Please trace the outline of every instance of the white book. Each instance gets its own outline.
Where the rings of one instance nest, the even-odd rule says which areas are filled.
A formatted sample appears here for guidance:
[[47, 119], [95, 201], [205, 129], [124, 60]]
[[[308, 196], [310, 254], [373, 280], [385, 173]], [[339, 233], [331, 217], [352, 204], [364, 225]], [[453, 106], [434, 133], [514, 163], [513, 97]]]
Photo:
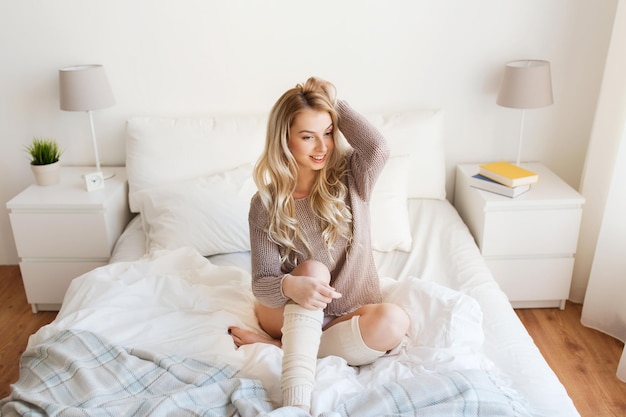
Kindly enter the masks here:
[[527, 184], [515, 187], [511, 187], [501, 184], [482, 175], [477, 174], [469, 178], [469, 182], [472, 187], [491, 192], [512, 198], [514, 198], [526, 192], [530, 189], [531, 185]]

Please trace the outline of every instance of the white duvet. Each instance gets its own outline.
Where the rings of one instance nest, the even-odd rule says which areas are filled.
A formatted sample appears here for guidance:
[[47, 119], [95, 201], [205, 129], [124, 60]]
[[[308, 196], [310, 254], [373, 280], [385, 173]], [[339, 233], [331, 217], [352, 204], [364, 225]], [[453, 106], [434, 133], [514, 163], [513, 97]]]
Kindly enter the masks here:
[[[358, 368], [349, 367], [338, 356], [318, 360], [317, 383], [313, 398], [313, 414], [330, 409], [374, 383], [398, 380], [413, 375], [449, 370], [489, 370], [526, 399], [537, 415], [568, 417], [579, 416], [565, 390], [539, 352], [486, 267], [467, 229], [454, 209], [447, 200], [410, 200], [413, 243], [411, 252], [375, 253], [385, 299], [403, 305], [412, 317], [412, 327], [404, 343], [392, 353], [369, 366]], [[158, 252], [135, 261], [143, 243], [142, 231], [121, 238], [114, 263], [85, 274], [72, 282], [56, 320], [30, 337], [29, 346], [33, 346], [66, 329], [82, 329], [96, 332], [115, 344], [198, 359], [225, 362], [240, 370], [240, 376], [259, 379], [267, 390], [271, 400], [278, 403], [280, 398], [279, 379], [282, 351], [274, 346], [258, 344], [236, 348], [227, 332], [228, 326], [237, 325], [260, 331], [254, 316], [249, 273], [244, 269], [249, 262], [246, 254], [211, 257], [209, 262], [191, 249]], [[217, 264], [233, 264], [241, 266], [221, 266]]]
[[[168, 353], [190, 358], [230, 364], [240, 370], [240, 376], [259, 379], [268, 391], [271, 400], [278, 404], [280, 400], [279, 376], [283, 351], [271, 345], [257, 344], [236, 348], [227, 332], [229, 326], [236, 325], [262, 332], [255, 320], [249, 273], [236, 267], [214, 265], [192, 249], [184, 248], [173, 251], [161, 251], [135, 262], [122, 262], [99, 268], [73, 281], [57, 319], [30, 338], [29, 345], [39, 344], [66, 328], [89, 330], [104, 337], [114, 344], [161, 353]], [[350, 367], [340, 357], [330, 357], [319, 360], [313, 411], [334, 409], [339, 400], [358, 393], [369, 385], [404, 379], [420, 373], [437, 370], [489, 369], [493, 366], [480, 352], [483, 341], [481, 310], [476, 300], [459, 292], [416, 278], [408, 278], [401, 281], [385, 279], [382, 284], [385, 300], [402, 305], [411, 314], [412, 326], [404, 343], [392, 353], [370, 366], [358, 368]]]

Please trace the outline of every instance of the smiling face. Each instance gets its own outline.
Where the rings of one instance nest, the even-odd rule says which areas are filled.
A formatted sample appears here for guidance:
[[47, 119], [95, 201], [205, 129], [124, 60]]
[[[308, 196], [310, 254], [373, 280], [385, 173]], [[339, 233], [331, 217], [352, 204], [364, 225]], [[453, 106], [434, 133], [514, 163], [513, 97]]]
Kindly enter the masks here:
[[307, 109], [298, 113], [290, 127], [290, 132], [288, 140], [288, 146], [298, 165], [299, 171], [299, 177], [308, 177], [320, 170], [326, 165], [334, 148], [334, 127], [330, 114], [327, 112]]

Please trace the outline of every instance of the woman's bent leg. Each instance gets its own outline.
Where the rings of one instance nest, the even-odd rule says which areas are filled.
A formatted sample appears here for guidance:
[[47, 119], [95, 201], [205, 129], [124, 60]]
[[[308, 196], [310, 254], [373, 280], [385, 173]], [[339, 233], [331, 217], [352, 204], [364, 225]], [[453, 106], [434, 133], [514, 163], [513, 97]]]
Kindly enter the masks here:
[[283, 325], [284, 307], [274, 308], [269, 307], [257, 302], [255, 311], [260, 327], [271, 337], [277, 340], [280, 340], [282, 335], [281, 329]]
[[[269, 343], [280, 347], [281, 343], [283, 320], [283, 313], [284, 307], [271, 308], [257, 302], [255, 306], [255, 311], [260, 327], [270, 336], [270, 340], [264, 335], [248, 330], [233, 326], [229, 328], [229, 333], [232, 337], [236, 346], [240, 346], [253, 343]], [[309, 276], [314, 277], [326, 283], [330, 282], [330, 273], [325, 265], [317, 261], [310, 260], [304, 262], [296, 267], [291, 273], [293, 276]]]
[[358, 366], [371, 363], [388, 351], [396, 347], [401, 342], [409, 327], [409, 317], [403, 309], [393, 304], [383, 303], [363, 306], [351, 314], [335, 319], [325, 329], [321, 339], [318, 357], [333, 355], [343, 357], [351, 366]]
[[[311, 396], [315, 383], [316, 364], [324, 314], [322, 310], [310, 310], [290, 301], [282, 308], [270, 308], [259, 303], [254, 307], [260, 326], [272, 339], [235, 327], [229, 329], [237, 345], [259, 342], [272, 343], [283, 348], [283, 357], [281, 379], [281, 387], [284, 406], [297, 406], [308, 411], [311, 405]], [[316, 261], [306, 261], [296, 267], [290, 274], [297, 276], [307, 276], [314, 277], [326, 283], [330, 282], [330, 273], [325, 265]]]
[[261, 334], [251, 330], [244, 329], [234, 326], [229, 327], [228, 331], [237, 347], [254, 343], [263, 343], [272, 344], [281, 348], [281, 329], [283, 322], [283, 307], [277, 308], [273, 308], [267, 307], [257, 302], [255, 306], [255, 313], [260, 326], [268, 335]]
[[322, 332], [323, 310], [308, 310], [295, 303], [288, 303], [284, 310], [284, 322], [282, 330], [282, 339], [283, 355], [281, 381], [281, 387], [284, 406], [298, 406], [309, 411], [311, 404], [311, 396], [315, 383], [315, 375], [318, 349]]
[[323, 332], [318, 353], [318, 357], [322, 358], [330, 355], [339, 356], [345, 359], [350, 366], [359, 366], [371, 363], [386, 353], [386, 351], [381, 351], [370, 348], [363, 340], [359, 323], [361, 315], [354, 315], [349, 319], [334, 325]]
[[[283, 357], [281, 380], [282, 397], [284, 406], [298, 406], [309, 411], [311, 404], [311, 396], [315, 383], [317, 356], [322, 330], [322, 326], [324, 314], [322, 310], [308, 310], [297, 304], [290, 302], [284, 308], [282, 335]], [[293, 276], [310, 276], [315, 277], [327, 283], [331, 280], [329, 270], [321, 263], [316, 261], [306, 261], [292, 271]]]

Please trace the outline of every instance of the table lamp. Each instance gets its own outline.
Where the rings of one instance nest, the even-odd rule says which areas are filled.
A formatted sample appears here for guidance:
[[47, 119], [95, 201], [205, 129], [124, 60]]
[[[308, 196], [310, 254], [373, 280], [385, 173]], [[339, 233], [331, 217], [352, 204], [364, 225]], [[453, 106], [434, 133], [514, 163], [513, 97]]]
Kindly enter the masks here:
[[[103, 67], [102, 65], [77, 65], [63, 68], [59, 70], [60, 99], [60, 106], [61, 110], [70, 111], [85, 111], [88, 113], [96, 162], [96, 172], [102, 173], [101, 169], [95, 132], [92, 111], [110, 107], [115, 104], [115, 100]], [[110, 178], [115, 174], [104, 175], [104, 178]]]
[[517, 60], [506, 63], [505, 67], [504, 74], [497, 99], [497, 104], [504, 107], [522, 109], [516, 165], [520, 166], [520, 159], [522, 143], [525, 112], [526, 109], [538, 108], [551, 105], [553, 101], [550, 66], [549, 61], [537, 60]]

